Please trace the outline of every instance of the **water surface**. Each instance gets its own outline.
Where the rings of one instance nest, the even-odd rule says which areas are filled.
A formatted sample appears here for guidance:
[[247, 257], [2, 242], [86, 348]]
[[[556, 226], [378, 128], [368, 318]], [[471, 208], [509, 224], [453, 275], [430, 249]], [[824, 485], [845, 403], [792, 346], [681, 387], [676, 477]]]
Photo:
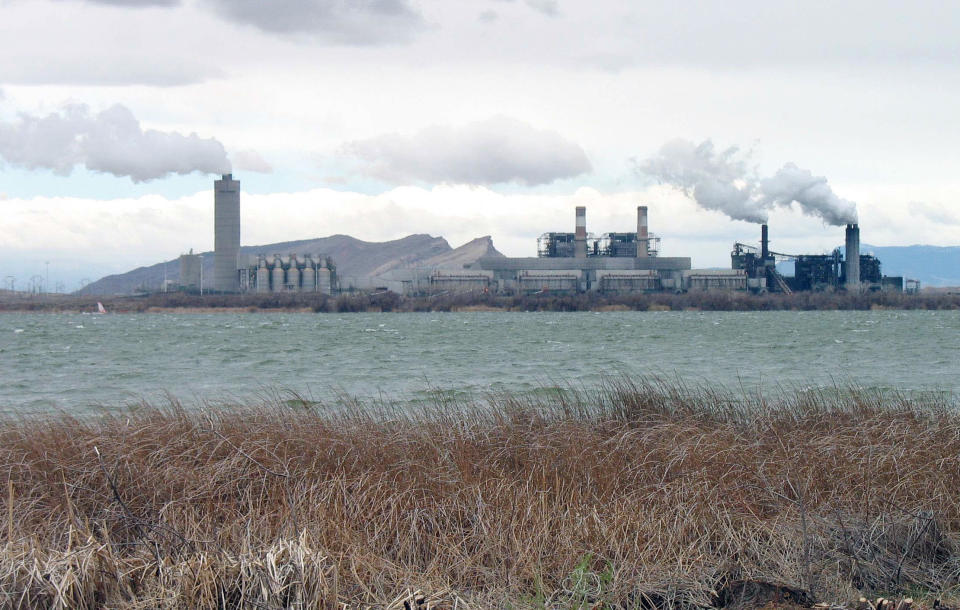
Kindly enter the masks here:
[[528, 391], [547, 385], [594, 387], [611, 374], [678, 376], [691, 383], [719, 383], [731, 387], [812, 387], [856, 383], [867, 387], [957, 392], [960, 387], [960, 312], [890, 311], [832, 312], [691, 312], [335, 314], [114, 314], [102, 315], [13, 313], [0, 315], [0, 411], [26, 413], [61, 409], [74, 412], [162, 398], [168, 393], [189, 402], [235, 400], [249, 403], [261, 394], [284, 388], [325, 400], [338, 395], [398, 398], [416, 396], [434, 389], [479, 393], [492, 390]]

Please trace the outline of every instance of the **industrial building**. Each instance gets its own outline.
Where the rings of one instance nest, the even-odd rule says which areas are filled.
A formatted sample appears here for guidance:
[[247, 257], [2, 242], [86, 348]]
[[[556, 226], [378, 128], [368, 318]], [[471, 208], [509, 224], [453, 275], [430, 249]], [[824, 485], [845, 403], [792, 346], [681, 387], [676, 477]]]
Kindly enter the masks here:
[[378, 287], [407, 295], [433, 295], [451, 292], [469, 292], [526, 295], [546, 294], [596, 293], [607, 295], [624, 295], [664, 291], [747, 290], [748, 277], [745, 272], [719, 269], [691, 269], [690, 257], [660, 257], [660, 238], [648, 230], [648, 206], [638, 206], [636, 231], [626, 232], [608, 232], [597, 235], [587, 232], [586, 207], [575, 208], [574, 232], [546, 232], [537, 239], [537, 257], [521, 257], [485, 256], [461, 269], [432, 269], [420, 268], [395, 270], [378, 278]]
[[[847, 224], [845, 228], [845, 253], [838, 248], [830, 254], [786, 254], [771, 251], [769, 247], [769, 233], [767, 224], [762, 224], [760, 249], [743, 243], [735, 243], [731, 255], [731, 268], [743, 272], [747, 279], [747, 288], [756, 292], [833, 291], [842, 289], [848, 292], [879, 291], [903, 291], [903, 278], [898, 276], [882, 276], [880, 262], [875, 256], [860, 254], [860, 232], [858, 224]], [[782, 275], [776, 265], [791, 260], [794, 265], [794, 276]]]
[[692, 270], [690, 257], [660, 257], [660, 238], [648, 230], [648, 206], [638, 206], [636, 231], [603, 233], [598, 236], [587, 232], [585, 207], [575, 208], [575, 233], [549, 232], [538, 237], [538, 257], [531, 258], [483, 257], [470, 267], [493, 273], [492, 286], [499, 292], [525, 294], [551, 292], [591, 292], [610, 295], [620, 295], [662, 291], [711, 290], [745, 290], [746, 276], [742, 273], [732, 273], [726, 270]]

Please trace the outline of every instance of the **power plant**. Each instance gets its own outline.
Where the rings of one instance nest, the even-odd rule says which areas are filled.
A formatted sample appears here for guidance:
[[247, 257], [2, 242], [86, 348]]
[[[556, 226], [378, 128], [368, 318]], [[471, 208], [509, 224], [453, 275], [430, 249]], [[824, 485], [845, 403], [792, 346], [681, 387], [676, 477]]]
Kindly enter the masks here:
[[[857, 293], [865, 291], [903, 291], [903, 278], [899, 276], [882, 276], [880, 261], [874, 256], [860, 254], [860, 230], [858, 224], [848, 223], [845, 228], [845, 253], [838, 248], [828, 255], [802, 254], [798, 255], [773, 252], [769, 247], [769, 232], [767, 223], [761, 226], [761, 236], [760, 249], [740, 242], [735, 243], [731, 255], [731, 269], [744, 271], [748, 279], [748, 288], [755, 292], [835, 291], [841, 289], [849, 293]], [[782, 275], [777, 268], [777, 262], [794, 262], [794, 276]]]
[[[484, 256], [460, 268], [399, 268], [371, 279], [371, 288], [387, 289], [405, 295], [425, 295], [475, 291], [502, 294], [584, 293], [619, 295], [653, 292], [724, 291], [778, 292], [815, 291], [903, 291], [903, 277], [882, 277], [880, 261], [872, 255], [860, 255], [860, 226], [849, 222], [845, 228], [845, 252], [837, 248], [830, 254], [788, 254], [771, 251], [768, 224], [761, 224], [760, 247], [738, 242], [733, 245], [730, 269], [692, 269], [690, 257], [660, 257], [660, 237], [649, 231], [649, 207], [637, 206], [635, 231], [594, 234], [587, 231], [586, 206], [575, 207], [573, 232], [544, 232], [537, 240], [537, 257]], [[301, 292], [331, 294], [339, 292], [337, 268], [331, 257], [318, 253], [305, 253], [241, 255], [240, 240], [240, 182], [227, 173], [214, 183], [214, 255], [212, 291], [224, 293], [257, 293]], [[210, 290], [204, 286], [202, 257], [191, 252], [180, 257], [181, 286], [188, 290]], [[777, 265], [783, 263], [793, 263], [794, 275], [783, 274]]]

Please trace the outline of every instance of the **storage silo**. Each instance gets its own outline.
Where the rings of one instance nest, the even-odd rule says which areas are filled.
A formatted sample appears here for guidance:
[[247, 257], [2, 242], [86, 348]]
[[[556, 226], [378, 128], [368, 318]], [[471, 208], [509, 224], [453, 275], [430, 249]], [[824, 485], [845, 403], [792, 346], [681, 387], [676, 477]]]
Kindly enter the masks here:
[[259, 256], [258, 266], [256, 274], [256, 293], [268, 293], [270, 290], [270, 271], [267, 265], [267, 259], [263, 256]]
[[239, 278], [238, 274], [240, 247], [240, 182], [232, 178], [232, 174], [224, 174], [220, 180], [215, 181], [215, 212], [214, 276], [214, 290], [222, 292], [239, 292]]
[[311, 257], [307, 255], [304, 261], [304, 266], [302, 272], [302, 288], [303, 292], [314, 292], [316, 289], [316, 271]]
[[286, 272], [286, 288], [290, 291], [297, 292], [300, 288], [300, 271], [298, 267], [298, 262], [294, 254], [289, 257], [289, 266]]
[[194, 290], [199, 289], [200, 285], [201, 269], [202, 260], [200, 255], [194, 254], [192, 248], [188, 254], [184, 254], [180, 256], [179, 262], [180, 280], [179, 285], [188, 290]]
[[282, 292], [284, 288], [284, 275], [283, 262], [280, 256], [275, 255], [273, 261], [273, 267], [271, 274], [272, 292]]
[[319, 266], [317, 269], [317, 291], [323, 294], [331, 295], [331, 273], [327, 263], [326, 257], [321, 256], [319, 259]]

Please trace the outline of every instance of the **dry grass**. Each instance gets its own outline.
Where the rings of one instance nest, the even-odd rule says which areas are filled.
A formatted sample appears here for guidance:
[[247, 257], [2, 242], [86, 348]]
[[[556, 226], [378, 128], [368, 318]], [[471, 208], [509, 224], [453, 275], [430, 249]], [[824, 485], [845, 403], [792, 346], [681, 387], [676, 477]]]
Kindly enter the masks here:
[[176, 404], [88, 420], [59, 416], [0, 423], [0, 477], [5, 477], [0, 546], [0, 606], [77, 608], [302, 607], [613, 607], [706, 606], [723, 601], [741, 581], [781, 584], [829, 601], [886, 593], [950, 591], [960, 579], [960, 417], [950, 400], [933, 396], [912, 399], [851, 389], [742, 396], [679, 384], [614, 380], [598, 391], [563, 390], [459, 402], [439, 392], [427, 405], [322, 405], [285, 395], [258, 407], [187, 410]]

